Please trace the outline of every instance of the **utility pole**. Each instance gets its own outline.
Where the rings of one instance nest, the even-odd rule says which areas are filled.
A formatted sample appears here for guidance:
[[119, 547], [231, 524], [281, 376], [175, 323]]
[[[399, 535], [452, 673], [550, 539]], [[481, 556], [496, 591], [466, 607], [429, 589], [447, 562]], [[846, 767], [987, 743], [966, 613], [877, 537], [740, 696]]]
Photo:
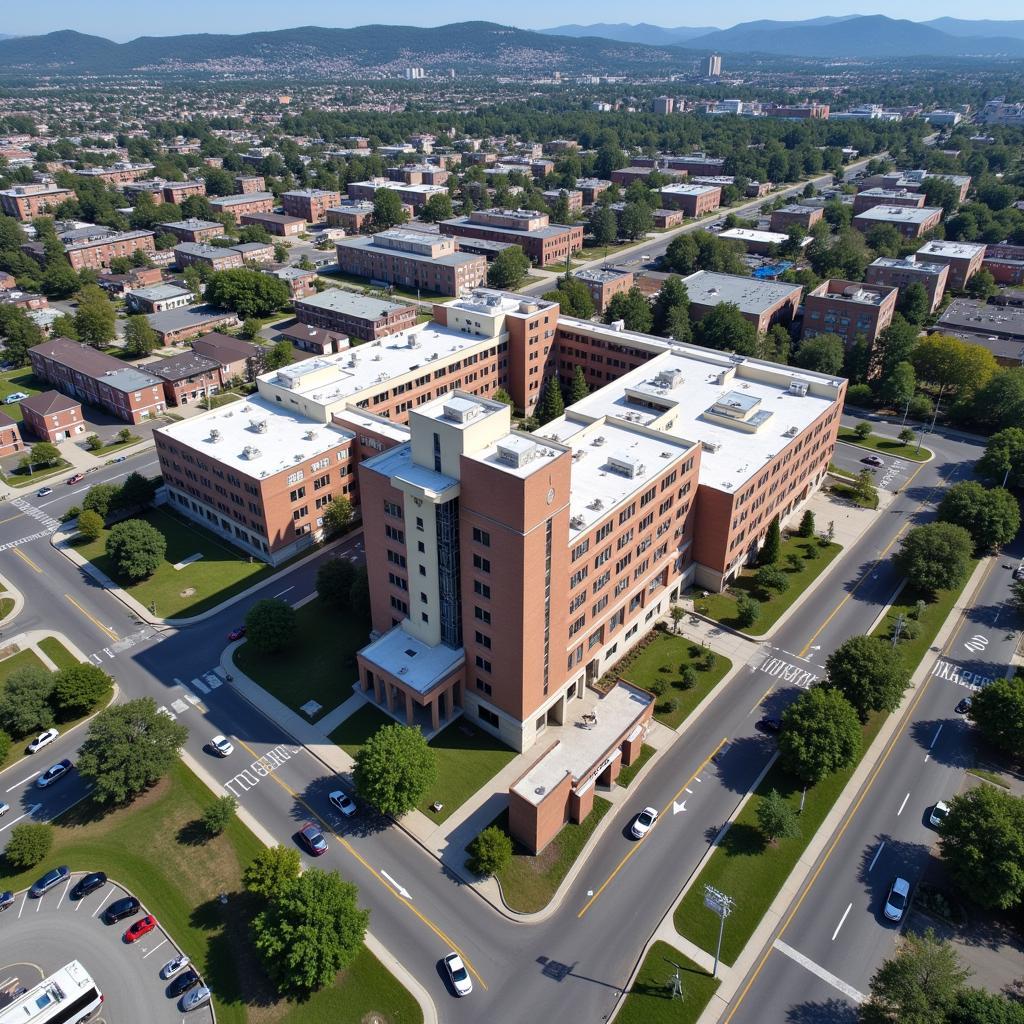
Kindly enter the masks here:
[[892, 647], [895, 648], [898, 642], [903, 629], [905, 619], [903, 613], [900, 613], [896, 621], [893, 632]]
[[705, 885], [704, 906], [719, 915], [720, 924], [716, 950], [713, 977], [717, 977], [725, 919], [730, 915], [735, 905], [733, 899], [710, 885]]
[[681, 1002], [684, 998], [684, 995], [681, 980], [681, 965], [667, 958], [663, 958], [666, 962], [675, 968], [674, 974], [668, 981], [665, 986], [670, 989], [670, 999], [674, 1000], [678, 998]]

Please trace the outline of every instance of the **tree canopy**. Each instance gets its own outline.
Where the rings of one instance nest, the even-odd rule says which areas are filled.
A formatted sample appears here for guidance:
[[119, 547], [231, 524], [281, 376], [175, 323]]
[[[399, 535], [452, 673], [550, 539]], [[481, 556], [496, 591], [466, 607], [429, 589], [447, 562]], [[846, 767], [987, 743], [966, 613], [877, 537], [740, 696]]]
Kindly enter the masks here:
[[411, 810], [421, 801], [435, 781], [437, 769], [436, 756], [419, 730], [396, 723], [383, 726], [357, 751], [353, 776], [358, 794], [383, 814], [399, 816]]
[[961, 526], [969, 532], [978, 552], [985, 552], [1001, 547], [1011, 541], [1020, 529], [1021, 521], [1020, 505], [1015, 497], [1008, 491], [1002, 488], [987, 488], [975, 481], [963, 481], [952, 485], [945, 493], [938, 509], [938, 517], [942, 521]]
[[872, 711], [895, 711], [909, 682], [908, 673], [897, 651], [888, 642], [875, 637], [859, 635], [845, 640], [826, 660], [827, 680], [824, 685], [839, 690], [855, 708], [862, 722], [866, 722]]
[[248, 268], [236, 268], [211, 273], [206, 285], [205, 298], [208, 303], [230, 309], [243, 318], [265, 317], [288, 306], [291, 300], [290, 292], [287, 284], [272, 275]]
[[166, 552], [167, 543], [163, 534], [145, 520], [134, 519], [113, 525], [107, 537], [105, 550], [120, 577], [133, 581], [143, 579], [153, 574], [162, 562]]
[[841, 691], [821, 686], [813, 686], [794, 701], [783, 714], [783, 728], [778, 740], [781, 761], [785, 769], [807, 784], [814, 784], [826, 776], [853, 763], [861, 750], [862, 734], [856, 710]]
[[966, 578], [970, 569], [974, 543], [970, 534], [961, 526], [946, 522], [936, 522], [915, 527], [907, 533], [895, 558], [896, 564], [916, 588], [929, 593], [957, 586]]

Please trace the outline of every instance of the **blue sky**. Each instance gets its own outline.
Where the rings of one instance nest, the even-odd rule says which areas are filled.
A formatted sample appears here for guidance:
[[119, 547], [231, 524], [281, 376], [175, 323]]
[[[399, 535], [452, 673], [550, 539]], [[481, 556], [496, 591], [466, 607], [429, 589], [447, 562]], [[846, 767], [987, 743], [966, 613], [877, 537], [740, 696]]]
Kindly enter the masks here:
[[[379, 9], [329, 0], [300, 9], [277, 0], [176, 0], [170, 3], [140, 3], [136, 0], [55, 0], [34, 4], [12, 2], [6, 5], [2, 32], [25, 35], [67, 28], [123, 41], [141, 35], [168, 35], [195, 32], [237, 32], [292, 27], [303, 24], [344, 27], [372, 22], [377, 18], [390, 24], [431, 25], [474, 19], [505, 21], [513, 14], [506, 7], [500, 15], [482, 7], [476, 0], [453, 0], [439, 6], [396, 0]], [[813, 0], [783, 0], [767, 9], [761, 0], [742, 0], [710, 6], [675, 0], [648, 0], [641, 13], [635, 8], [624, 8], [620, 0], [570, 0], [554, 7], [546, 0], [519, 0], [514, 9], [515, 25], [533, 28], [573, 22], [584, 24], [636, 20], [665, 25], [703, 25], [712, 20], [719, 27], [768, 16], [779, 19], [818, 17], [827, 10]], [[1024, 18], [1019, 0], [994, 0], [967, 8], [952, 0], [904, 0], [894, 8], [889, 3], [870, 10], [854, 2], [827, 6], [828, 14], [881, 13], [918, 21], [943, 16], [1002, 19]]]

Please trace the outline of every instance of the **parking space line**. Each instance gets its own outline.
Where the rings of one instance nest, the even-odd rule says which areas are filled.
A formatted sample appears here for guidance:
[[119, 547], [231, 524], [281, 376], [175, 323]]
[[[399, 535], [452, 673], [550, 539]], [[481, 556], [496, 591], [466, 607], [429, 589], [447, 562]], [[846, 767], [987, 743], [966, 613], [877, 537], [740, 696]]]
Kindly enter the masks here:
[[[96, 908], [90, 916], [95, 918], [102, 908], [105, 901], [106, 900], [101, 898]], [[117, 890], [112, 886], [110, 890], [110, 894], [112, 894]]]
[[164, 945], [167, 943], [166, 936], [158, 945], [148, 952], [143, 955], [142, 959], [145, 959], [153, 953], [160, 949]]
[[71, 885], [71, 877], [69, 877], [64, 890], [62, 892], [57, 907], [58, 911], [62, 904], [67, 893]]
[[23, 896], [22, 904], [19, 909], [18, 917], [19, 921], [22, 915], [27, 899], [27, 889]]
[[209, 693], [209, 688], [204, 682], [197, 678], [193, 678], [191, 681], [191, 685], [197, 689], [200, 693], [205, 694]]

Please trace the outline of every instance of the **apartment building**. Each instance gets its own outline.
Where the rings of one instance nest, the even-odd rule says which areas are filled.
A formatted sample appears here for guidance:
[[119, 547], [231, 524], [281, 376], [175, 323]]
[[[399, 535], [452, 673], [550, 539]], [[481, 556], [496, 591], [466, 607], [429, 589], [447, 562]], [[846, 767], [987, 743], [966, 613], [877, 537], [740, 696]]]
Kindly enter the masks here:
[[5, 412], [0, 411], [0, 457], [5, 457], [23, 451], [26, 447], [16, 421]]
[[232, 336], [215, 331], [192, 340], [192, 351], [207, 356], [219, 363], [223, 382], [229, 382], [237, 378], [244, 379], [250, 377], [250, 366], [257, 364], [261, 357], [261, 349], [255, 345]]
[[804, 316], [801, 338], [807, 338], [826, 333], [833, 333], [842, 338], [847, 348], [851, 347], [859, 337], [864, 337], [872, 348], [880, 333], [891, 323], [898, 295], [897, 288], [884, 285], [870, 285], [838, 279], [828, 279], [808, 292], [804, 301]]
[[215, 271], [239, 268], [244, 265], [243, 255], [234, 248], [219, 247], [197, 242], [184, 242], [174, 247], [175, 260], [179, 268], [183, 270], [191, 265], [203, 266]]
[[440, 232], [445, 235], [519, 244], [532, 263], [541, 266], [564, 261], [583, 246], [584, 225], [565, 225], [551, 224], [547, 214], [528, 210], [508, 210], [494, 208], [476, 211], [467, 215], [440, 222]]
[[997, 284], [1014, 286], [1024, 283], [1024, 245], [998, 244], [988, 244], [982, 266], [991, 272]]
[[342, 228], [349, 233], [359, 233], [369, 226], [372, 220], [374, 209], [373, 201], [363, 200], [344, 200], [326, 211], [326, 221], [329, 226]]
[[[766, 255], [774, 254], [778, 248], [789, 240], [787, 234], [773, 231], [764, 231], [747, 228], [733, 228], [722, 231], [718, 236], [722, 239], [739, 243], [747, 253]], [[811, 243], [810, 235], [801, 240], [801, 246], [805, 247]]]
[[246, 174], [237, 174], [234, 179], [234, 186], [237, 194], [243, 194], [262, 193], [266, 191], [265, 179], [262, 175]]
[[888, 224], [893, 226], [902, 237], [910, 239], [920, 238], [938, 226], [942, 217], [942, 208], [922, 207], [918, 208], [906, 206], [876, 205], [853, 217], [852, 224], [854, 228], [865, 233], [878, 224]]
[[293, 217], [299, 218], [309, 223], [320, 223], [326, 219], [326, 213], [329, 208], [336, 206], [341, 202], [341, 193], [337, 191], [310, 188], [285, 191], [280, 197], [284, 213]]
[[179, 221], [163, 223], [159, 225], [160, 230], [172, 234], [181, 242], [203, 243], [224, 235], [224, 228], [222, 223], [194, 218], [189, 218]]
[[876, 206], [901, 206], [920, 209], [924, 207], [926, 199], [925, 194], [905, 189], [889, 189], [878, 187], [873, 187], [858, 192], [853, 198], [853, 210], [854, 216], [860, 214]]
[[252, 212], [240, 214], [240, 225], [253, 225], [263, 227], [271, 234], [283, 237], [296, 237], [306, 230], [307, 222], [303, 219], [285, 214], [279, 214], [272, 212]]
[[281, 337], [286, 338], [299, 350], [317, 355], [331, 355], [346, 349], [350, 347], [350, 340], [347, 335], [337, 332], [326, 330], [297, 322], [291, 326], [280, 331]]
[[543, 199], [550, 205], [556, 203], [563, 197], [566, 199], [569, 212], [581, 212], [584, 205], [584, 196], [582, 191], [578, 189], [550, 189], [542, 192]]
[[305, 270], [296, 266], [276, 266], [262, 268], [262, 272], [274, 277], [283, 282], [288, 286], [290, 296], [293, 300], [297, 298], [304, 298], [317, 294], [315, 284], [317, 277], [316, 270]]
[[931, 263], [943, 263], [949, 266], [948, 287], [961, 292], [970, 279], [982, 266], [986, 253], [986, 245], [982, 243], [961, 242], [935, 239], [927, 242], [915, 253], [918, 258]]
[[206, 195], [206, 185], [203, 179], [183, 181], [167, 181], [163, 183], [161, 191], [163, 200], [168, 203], [178, 205], [187, 197], [193, 195]]
[[478, 287], [486, 281], [487, 261], [483, 256], [459, 251], [453, 237], [405, 229], [391, 229], [371, 236], [341, 239], [336, 245], [338, 267], [342, 272], [408, 289], [414, 289], [452, 296], [461, 294], [463, 290]]
[[397, 193], [401, 201], [416, 210], [420, 209], [432, 195], [447, 194], [447, 188], [441, 185], [419, 184], [406, 184], [382, 177], [377, 177], [359, 182], [352, 182], [347, 185], [348, 196], [352, 199], [373, 201], [378, 189], [385, 188]]
[[656, 172], [661, 176], [679, 183], [688, 177], [688, 172], [683, 169], [672, 169], [665, 167], [634, 165], [613, 170], [610, 174], [611, 182], [619, 185], [624, 189], [635, 181], [640, 181], [647, 184], [652, 174]]
[[430, 164], [408, 164], [403, 166], [388, 168], [387, 177], [391, 180], [409, 185], [424, 184], [439, 186], [445, 186], [450, 178], [450, 171], [441, 166]]
[[224, 383], [219, 364], [216, 360], [192, 351], [162, 359], [149, 365], [149, 370], [163, 382], [165, 396], [169, 407], [186, 405], [217, 393]]
[[207, 305], [173, 308], [173, 309], [148, 315], [148, 322], [156, 333], [162, 345], [169, 346], [190, 340], [210, 331], [237, 326], [239, 322], [239, 316], [233, 311]]
[[19, 184], [7, 189], [0, 190], [0, 208], [4, 214], [23, 222], [30, 221], [36, 217], [47, 213], [59, 207], [63, 202], [77, 200], [77, 195], [73, 190], [51, 183]]
[[149, 175], [154, 169], [154, 165], [150, 163], [132, 163], [128, 161], [119, 161], [109, 167], [85, 168], [77, 169], [72, 172], [76, 175], [86, 179], [100, 180], [110, 185], [124, 184], [134, 182]]
[[663, 173], [670, 171], [681, 171], [691, 176], [697, 175], [704, 176], [716, 176], [724, 174], [725, 158], [711, 157], [701, 152], [684, 156], [664, 155], [656, 157], [638, 157], [633, 160], [634, 166], [641, 167], [655, 168]]
[[770, 231], [786, 233], [789, 227], [796, 225], [802, 227], [808, 232], [823, 218], [824, 212], [821, 207], [808, 207], [797, 204], [790, 204], [772, 211], [770, 222]]
[[260, 264], [274, 262], [274, 244], [269, 242], [246, 242], [237, 244], [231, 247], [235, 251], [241, 254], [245, 264]]
[[123, 361], [65, 337], [57, 337], [30, 349], [29, 354], [33, 372], [43, 380], [52, 384], [62, 393], [103, 408], [122, 421], [137, 424], [163, 412], [166, 406], [162, 383], [150, 373], [126, 365]]
[[312, 296], [295, 300], [294, 309], [298, 322], [332, 331], [366, 341], [379, 339], [411, 327], [417, 322], [417, 307], [406, 303], [392, 302], [333, 288]]
[[578, 270], [573, 275], [574, 279], [583, 283], [587, 288], [598, 312], [603, 312], [614, 295], [628, 291], [633, 285], [635, 276], [632, 271], [606, 267], [595, 267]]
[[56, 443], [85, 433], [86, 429], [80, 402], [55, 390], [49, 390], [23, 399], [20, 403], [23, 419], [23, 429], [36, 438], [40, 440]]
[[109, 268], [111, 260], [118, 257], [128, 257], [137, 252], [153, 253], [155, 249], [155, 235], [154, 231], [132, 230], [65, 244], [65, 252], [72, 267], [76, 271], [87, 268], [97, 270]]
[[971, 176], [941, 173], [932, 173], [919, 169], [890, 172], [865, 180], [865, 184], [872, 186], [877, 185], [886, 189], [901, 189], [911, 191], [921, 191], [924, 187], [927, 179], [934, 178], [945, 180], [954, 185], [958, 191], [958, 202], [965, 202], [971, 183]]
[[664, 229], [679, 226], [684, 222], [684, 215], [682, 210], [671, 210], [658, 208], [652, 211], [652, 216], [653, 224], [656, 229]]
[[212, 197], [208, 200], [211, 207], [216, 213], [231, 215], [237, 223], [242, 215], [253, 213], [269, 213], [273, 211], [274, 203], [273, 193], [261, 191], [236, 194], [228, 196]]
[[169, 283], [163, 283], [124, 292], [126, 305], [130, 312], [149, 314], [185, 307], [194, 301], [195, 297], [189, 289], [180, 285]]
[[708, 185], [676, 183], [665, 186], [660, 190], [660, 202], [665, 208], [681, 210], [688, 217], [697, 217], [719, 208], [721, 201], [721, 187]]
[[796, 315], [801, 299], [802, 290], [800, 286], [779, 281], [763, 280], [750, 277], [707, 271], [698, 271], [684, 278], [690, 301], [690, 316], [695, 321], [702, 319], [714, 307], [724, 302], [734, 304], [746, 320], [752, 323], [759, 333], [765, 333], [775, 324], [789, 325]]
[[594, 178], [580, 178], [576, 180], [576, 190], [581, 191], [583, 204], [586, 206], [592, 205], [602, 193], [612, 186], [612, 182], [609, 180]]
[[928, 296], [930, 305], [930, 312], [934, 312], [941, 301], [948, 281], [949, 268], [946, 264], [930, 262], [913, 255], [905, 258], [895, 258], [879, 257], [866, 267], [865, 279], [868, 284], [895, 287], [901, 291], [913, 283], [922, 284]]

